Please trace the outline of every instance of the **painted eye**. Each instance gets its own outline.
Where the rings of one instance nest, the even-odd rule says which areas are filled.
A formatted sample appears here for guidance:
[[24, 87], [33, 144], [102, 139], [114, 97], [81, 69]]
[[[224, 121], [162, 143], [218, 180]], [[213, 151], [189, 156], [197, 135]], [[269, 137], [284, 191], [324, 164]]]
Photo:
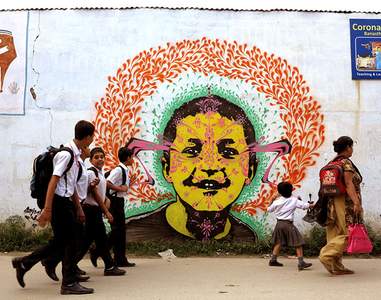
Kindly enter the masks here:
[[236, 149], [232, 148], [224, 148], [224, 150], [223, 148], [221, 152], [220, 150], [220, 154], [223, 155], [221, 156], [227, 159], [233, 159], [234, 157], [235, 156], [239, 154], [239, 153]]
[[184, 154], [188, 155], [188, 157], [195, 157], [199, 155], [201, 151], [201, 149], [199, 147], [195, 146], [193, 147], [187, 147], [181, 152]]

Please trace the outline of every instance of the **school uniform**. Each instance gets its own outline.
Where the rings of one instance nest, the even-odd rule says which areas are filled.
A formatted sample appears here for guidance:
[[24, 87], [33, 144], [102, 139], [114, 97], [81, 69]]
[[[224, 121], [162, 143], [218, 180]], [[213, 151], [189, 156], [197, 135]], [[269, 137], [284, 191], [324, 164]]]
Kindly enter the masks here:
[[[127, 197], [127, 192], [118, 192], [110, 189], [110, 208], [109, 210], [113, 217], [114, 221], [111, 225], [111, 232], [109, 238], [109, 246], [113, 249], [114, 255], [114, 260], [117, 265], [125, 265], [127, 262], [126, 253], [125, 255], [126, 247], [126, 238], [125, 215], [125, 197]], [[110, 174], [107, 178], [113, 185], [120, 186], [124, 185], [129, 186], [129, 170], [124, 164], [120, 163], [118, 167], [114, 168], [110, 173]], [[125, 183], [123, 183], [123, 174], [122, 167], [125, 172]]]
[[280, 197], [273, 202], [267, 209], [268, 212], [274, 212], [277, 219], [277, 222], [272, 235], [272, 240], [273, 246], [280, 243], [282, 247], [283, 246], [298, 247], [303, 245], [304, 241], [302, 236], [298, 230], [293, 224], [295, 211], [297, 208], [302, 209], [309, 209], [309, 204], [299, 200], [296, 196], [292, 196], [288, 198]]
[[71, 158], [70, 152], [66, 151], [58, 152], [53, 159], [53, 174], [60, 177], [56, 187], [52, 205], [52, 209], [51, 224], [53, 232], [53, 238], [49, 241], [48, 245], [42, 247], [21, 259], [22, 264], [27, 271], [35, 264], [43, 259], [47, 259], [53, 255], [57, 255], [58, 257], [62, 257], [62, 285], [68, 285], [77, 282], [77, 278], [75, 272], [75, 257], [77, 250], [77, 228], [75, 208], [71, 198], [76, 190], [77, 179], [80, 165], [79, 162], [81, 152], [72, 140], [71, 142], [65, 145], [73, 151], [73, 166], [63, 175]]
[[[79, 170], [76, 181], [76, 190], [79, 198], [82, 203], [86, 199], [88, 186], [88, 178], [87, 169], [84, 162], [80, 156], [78, 159]], [[53, 253], [49, 258], [43, 259], [42, 264], [47, 267], [51, 269], [55, 269], [58, 264], [62, 259], [61, 253]], [[84, 225], [76, 219], [76, 225], [77, 229], [76, 236], [76, 248], [77, 250], [82, 248], [83, 238], [84, 240], [85, 229]]]
[[[81, 259], [89, 249], [92, 242], [95, 241], [98, 255], [103, 259], [106, 270], [115, 266], [109, 251], [107, 237], [102, 215], [102, 210], [98, 203], [91, 192], [88, 192], [82, 206], [86, 217], [85, 228], [85, 234], [80, 254]], [[87, 171], [89, 184], [97, 178], [99, 178], [99, 182], [96, 188], [103, 201], [105, 200], [107, 183], [102, 170], [97, 169], [97, 174], [89, 168]], [[97, 168], [93, 164], [91, 168]]]

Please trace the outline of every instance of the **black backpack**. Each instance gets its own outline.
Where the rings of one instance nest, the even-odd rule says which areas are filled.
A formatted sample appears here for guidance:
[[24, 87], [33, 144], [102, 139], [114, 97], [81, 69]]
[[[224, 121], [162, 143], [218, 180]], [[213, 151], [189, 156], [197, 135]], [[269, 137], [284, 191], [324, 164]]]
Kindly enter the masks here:
[[[125, 170], [122, 166], [118, 165], [117, 167], [121, 168], [122, 172], [122, 185], [125, 185], [127, 180], [127, 175]], [[109, 198], [115, 196], [117, 192], [115, 191], [111, 193], [111, 189], [109, 188], [107, 188], [106, 191], [106, 196]], [[110, 169], [109, 171], [105, 172], [105, 178], [106, 178], [110, 175], [111, 171]]]
[[93, 171], [96, 177], [99, 178], [98, 173], [98, 172], [97, 168], [96, 168], [92, 166], [93, 167], [90, 167], [87, 169]]
[[[66, 180], [66, 174], [72, 166], [74, 161], [74, 156], [73, 151], [69, 148], [62, 145], [58, 148], [51, 146], [48, 147], [46, 152], [44, 152], [35, 158], [33, 164], [33, 173], [32, 178], [30, 183], [31, 197], [37, 199], [37, 204], [40, 209], [43, 209], [45, 204], [45, 200], [49, 182], [53, 173], [53, 158], [58, 152], [65, 151], [69, 152], [71, 156], [70, 160], [63, 174]], [[78, 179], [82, 176], [78, 173]]]

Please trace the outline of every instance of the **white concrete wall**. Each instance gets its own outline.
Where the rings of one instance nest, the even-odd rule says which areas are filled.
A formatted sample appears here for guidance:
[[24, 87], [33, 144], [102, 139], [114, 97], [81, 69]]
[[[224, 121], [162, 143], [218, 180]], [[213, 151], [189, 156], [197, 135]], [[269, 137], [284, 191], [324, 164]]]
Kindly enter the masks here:
[[[48, 145], [60, 145], [73, 137], [73, 125], [80, 119], [92, 119], [94, 115], [94, 103], [103, 96], [108, 76], [113, 74], [124, 61], [149, 48], [184, 39], [214, 38], [248, 44], [286, 59], [290, 65], [297, 66], [311, 89], [311, 95], [321, 103], [326, 125], [326, 141], [320, 149], [320, 155], [316, 166], [310, 168], [299, 192], [305, 196], [310, 192], [316, 195], [318, 188], [318, 172], [320, 167], [333, 156], [332, 141], [340, 135], [351, 135], [356, 142], [353, 159], [362, 171], [364, 179], [363, 196], [365, 209], [369, 215], [378, 216], [381, 212], [381, 187], [379, 178], [381, 174], [381, 82], [376, 80], [370, 81], [352, 81], [351, 76], [349, 18], [379, 18], [379, 15], [291, 12], [254, 12], [137, 9], [133, 10], [82, 10], [60, 11], [30, 11], [29, 15], [25, 115], [15, 116], [0, 115], [0, 139], [2, 143], [0, 150], [0, 218], [22, 213], [26, 206], [35, 206], [35, 201], [29, 197], [29, 182], [32, 166], [32, 159]], [[0, 19], [12, 17], [22, 12], [5, 13], [0, 11]], [[29, 92], [32, 86], [38, 97], [34, 101]]]

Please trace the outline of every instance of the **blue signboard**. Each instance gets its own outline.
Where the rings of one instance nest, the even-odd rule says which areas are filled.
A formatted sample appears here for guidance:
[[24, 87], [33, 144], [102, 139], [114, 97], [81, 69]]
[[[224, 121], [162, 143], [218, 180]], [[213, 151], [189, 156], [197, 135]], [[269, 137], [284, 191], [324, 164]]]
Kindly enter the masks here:
[[352, 79], [360, 80], [365, 79], [381, 79], [381, 19], [350, 19], [351, 47], [352, 69]]

